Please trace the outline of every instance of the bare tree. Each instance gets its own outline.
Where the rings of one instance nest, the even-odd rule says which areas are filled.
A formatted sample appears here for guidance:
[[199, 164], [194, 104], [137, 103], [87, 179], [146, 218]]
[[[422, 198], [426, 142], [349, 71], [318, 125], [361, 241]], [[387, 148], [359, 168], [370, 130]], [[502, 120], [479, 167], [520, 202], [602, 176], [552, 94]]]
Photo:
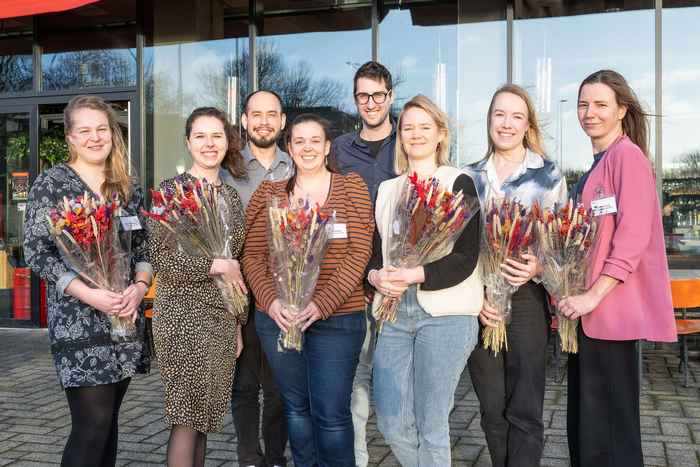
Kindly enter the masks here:
[[[259, 88], [273, 90], [279, 93], [282, 98], [285, 109], [289, 110], [322, 106], [336, 108], [340, 108], [345, 92], [345, 87], [343, 83], [329, 78], [317, 78], [313, 76], [312, 69], [308, 62], [301, 61], [289, 64], [284, 58], [283, 54], [277, 50], [276, 44], [272, 41], [265, 41], [260, 44], [257, 54], [258, 78]], [[236, 76], [239, 80], [239, 95], [247, 94], [250, 88], [248, 81], [248, 74], [249, 55], [248, 51], [244, 51], [239, 57], [227, 61], [224, 65], [223, 70], [216, 68], [203, 69], [197, 76], [202, 84], [199, 98], [205, 101], [221, 103], [226, 101], [226, 76]]]
[[136, 83], [136, 61], [131, 51], [125, 54], [123, 50], [111, 49], [109, 50], [92, 50], [58, 53], [50, 56], [44, 72], [44, 82], [47, 89], [64, 89], [73, 87], [92, 86], [121, 86]]
[[25, 55], [0, 55], [0, 92], [10, 92], [31, 89], [32, 83], [32, 57]]
[[676, 157], [676, 161], [680, 163], [679, 174], [680, 176], [693, 177], [700, 177], [700, 151], [693, 151], [686, 153], [679, 155], [681, 156]]

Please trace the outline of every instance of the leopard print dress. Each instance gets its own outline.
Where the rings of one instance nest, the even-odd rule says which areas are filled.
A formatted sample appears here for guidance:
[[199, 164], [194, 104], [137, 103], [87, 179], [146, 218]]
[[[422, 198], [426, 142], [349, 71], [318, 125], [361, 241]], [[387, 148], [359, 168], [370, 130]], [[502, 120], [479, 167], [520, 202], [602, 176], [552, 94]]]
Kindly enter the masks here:
[[[221, 294], [208, 273], [213, 259], [192, 256], [178, 250], [167, 240], [165, 230], [151, 221], [150, 252], [155, 273], [157, 277], [156, 296], [154, 302], [153, 331], [157, 361], [165, 391], [165, 420], [170, 425], [184, 425], [203, 433], [220, 431], [229, 406], [237, 347], [235, 334], [237, 323], [245, 321], [246, 316], [235, 317], [225, 311]], [[238, 217], [232, 236], [232, 251], [235, 258], [240, 254], [244, 239], [244, 224], [241, 201], [235, 189], [224, 184], [220, 189]], [[175, 182], [194, 178], [187, 173], [161, 182], [161, 189], [173, 191]]]

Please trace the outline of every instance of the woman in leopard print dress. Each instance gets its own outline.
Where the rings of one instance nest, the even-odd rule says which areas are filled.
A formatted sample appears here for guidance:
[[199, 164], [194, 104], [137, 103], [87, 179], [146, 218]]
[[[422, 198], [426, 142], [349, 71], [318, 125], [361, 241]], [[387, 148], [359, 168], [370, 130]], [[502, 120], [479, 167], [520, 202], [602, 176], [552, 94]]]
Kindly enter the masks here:
[[[242, 348], [240, 328], [247, 316], [232, 316], [225, 310], [221, 295], [211, 276], [220, 275], [230, 282], [245, 288], [238, 261], [197, 257], [175, 249], [167, 239], [163, 228], [151, 223], [150, 251], [157, 282], [153, 324], [154, 341], [162, 380], [165, 387], [165, 417], [171, 428], [167, 454], [169, 466], [203, 465], [206, 448], [206, 433], [220, 431], [229, 404], [235, 361]], [[173, 190], [176, 182], [204, 178], [219, 189], [238, 217], [232, 234], [231, 247], [234, 258], [240, 254], [244, 238], [244, 224], [241, 201], [235, 189], [220, 182], [219, 175], [222, 166], [238, 178], [243, 175], [239, 140], [221, 111], [213, 108], [198, 108], [190, 115], [186, 124], [187, 147], [193, 159], [193, 166], [185, 173], [161, 182], [161, 188]]]

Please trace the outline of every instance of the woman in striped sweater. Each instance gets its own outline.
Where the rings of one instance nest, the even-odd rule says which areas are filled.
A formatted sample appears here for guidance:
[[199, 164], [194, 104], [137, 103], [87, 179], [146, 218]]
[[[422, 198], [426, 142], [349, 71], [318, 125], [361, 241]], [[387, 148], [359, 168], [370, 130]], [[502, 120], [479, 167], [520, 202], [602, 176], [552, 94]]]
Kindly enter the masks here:
[[[374, 228], [371, 203], [367, 187], [357, 174], [341, 175], [330, 168], [327, 163], [331, 145], [327, 122], [316, 115], [302, 114], [295, 119], [288, 131], [288, 151], [294, 161], [296, 173], [289, 181], [264, 182], [253, 195], [246, 212], [246, 237], [243, 260], [244, 273], [255, 296], [257, 315], [255, 319], [256, 329], [282, 395], [294, 462], [297, 467], [316, 466], [355, 467], [353, 429], [350, 405], [352, 384], [366, 330], [362, 312], [364, 308], [363, 277], [365, 268], [371, 254]], [[336, 226], [323, 261], [311, 304], [296, 317], [284, 309], [277, 298], [270, 267], [267, 234], [268, 225], [267, 202], [271, 197], [292, 200], [306, 199], [336, 213]], [[277, 340], [280, 330], [286, 330], [295, 319], [306, 334], [302, 352], [277, 352]]]

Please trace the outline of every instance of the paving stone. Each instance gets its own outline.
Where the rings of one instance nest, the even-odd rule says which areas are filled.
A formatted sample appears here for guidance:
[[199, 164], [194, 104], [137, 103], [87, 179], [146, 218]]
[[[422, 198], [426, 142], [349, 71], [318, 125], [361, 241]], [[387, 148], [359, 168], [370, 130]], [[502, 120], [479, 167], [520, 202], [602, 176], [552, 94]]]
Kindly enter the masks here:
[[56, 453], [38, 452], [31, 452], [24, 456], [22, 460], [30, 461], [47, 463], [56, 464], [60, 464], [62, 457], [62, 450]]
[[667, 435], [684, 436], [688, 436], [690, 432], [687, 425], [682, 423], [671, 423], [661, 421], [661, 430], [663, 434]]
[[[0, 467], [7, 465], [55, 466], [58, 462], [70, 430], [70, 419], [65, 398], [57, 382], [49, 351], [46, 331], [25, 331], [0, 329], [0, 341], [13, 351], [0, 353]], [[683, 388], [677, 370], [677, 347], [669, 346], [656, 347], [648, 352], [645, 345], [644, 365], [645, 370], [640, 401], [645, 466], [698, 466], [700, 453], [700, 391], [699, 387]], [[142, 467], [165, 464], [169, 430], [163, 421], [162, 386], [156, 364], [152, 374], [133, 378], [120, 414], [120, 442], [117, 465]], [[450, 417], [451, 432], [453, 439], [453, 466], [491, 466], [484, 436], [480, 426], [479, 403], [465, 370], [455, 395], [455, 407]], [[563, 366], [559, 381], [553, 381], [551, 367], [548, 374], [543, 419], [545, 427], [545, 449], [542, 466], [568, 466], [568, 447], [566, 441], [566, 385], [565, 372]], [[230, 414], [226, 415], [223, 432], [208, 435], [207, 467], [237, 466], [236, 437]], [[399, 465], [377, 429], [373, 409], [367, 428], [371, 467]], [[700, 363], [694, 358], [690, 362], [691, 380], [700, 380]]]

